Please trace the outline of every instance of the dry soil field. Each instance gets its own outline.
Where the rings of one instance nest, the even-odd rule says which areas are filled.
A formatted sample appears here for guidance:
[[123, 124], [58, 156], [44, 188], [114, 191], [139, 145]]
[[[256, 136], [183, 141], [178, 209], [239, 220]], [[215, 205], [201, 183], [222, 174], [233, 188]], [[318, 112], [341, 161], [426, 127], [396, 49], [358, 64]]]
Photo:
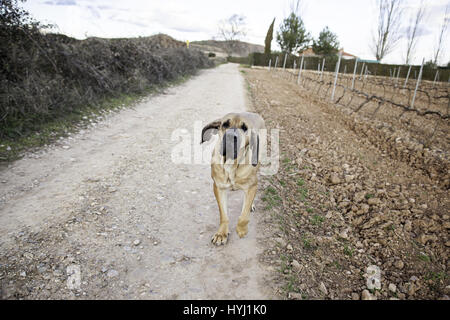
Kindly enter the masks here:
[[[254, 109], [264, 117], [269, 128], [280, 128], [280, 169], [278, 174], [266, 179], [262, 195], [265, 209], [270, 215], [267, 230], [274, 230], [272, 246], [266, 250], [262, 259], [280, 271], [280, 284], [277, 290], [283, 297], [293, 299], [316, 299], [321, 298], [344, 299], [448, 299], [450, 287], [448, 274], [450, 241], [448, 235], [450, 224], [448, 186], [448, 167], [441, 168], [438, 175], [426, 166], [433, 166], [432, 162], [422, 160], [429, 154], [431, 160], [436, 155], [431, 149], [411, 151], [406, 143], [413, 139], [403, 139], [405, 132], [402, 124], [397, 131], [392, 120], [389, 126], [380, 126], [381, 121], [374, 121], [347, 108], [319, 99], [313, 88], [300, 86], [291, 77], [279, 72], [247, 68], [242, 71], [247, 79]], [[374, 288], [367, 284], [367, 266], [378, 266], [381, 272], [381, 285]], [[448, 120], [441, 124], [448, 133]]]

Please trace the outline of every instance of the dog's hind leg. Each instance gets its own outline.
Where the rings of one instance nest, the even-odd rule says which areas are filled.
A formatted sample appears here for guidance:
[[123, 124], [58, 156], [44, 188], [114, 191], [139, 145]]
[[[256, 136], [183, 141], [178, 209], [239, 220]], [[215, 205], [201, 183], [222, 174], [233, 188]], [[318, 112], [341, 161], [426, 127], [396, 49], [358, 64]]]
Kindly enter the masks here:
[[220, 225], [218, 230], [211, 240], [213, 244], [218, 245], [226, 244], [228, 239], [229, 230], [228, 225], [229, 222], [227, 214], [227, 190], [218, 188], [214, 182], [213, 190], [218, 204], [220, 215]]
[[244, 203], [243, 207], [242, 212], [238, 220], [236, 230], [240, 238], [244, 237], [247, 234], [248, 230], [248, 225], [250, 216], [250, 212], [256, 193], [257, 189], [257, 185], [255, 183], [255, 185], [246, 190], [245, 191]]

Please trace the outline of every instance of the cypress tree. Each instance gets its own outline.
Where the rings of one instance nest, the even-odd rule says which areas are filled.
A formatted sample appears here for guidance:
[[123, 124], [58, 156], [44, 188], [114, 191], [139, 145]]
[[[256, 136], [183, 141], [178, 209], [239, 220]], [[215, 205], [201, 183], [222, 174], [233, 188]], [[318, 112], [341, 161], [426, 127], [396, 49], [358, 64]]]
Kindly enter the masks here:
[[275, 19], [274, 17], [273, 21], [270, 26], [267, 33], [265, 40], [265, 48], [264, 53], [266, 54], [270, 54], [271, 52], [271, 44], [273, 37], [273, 31]]

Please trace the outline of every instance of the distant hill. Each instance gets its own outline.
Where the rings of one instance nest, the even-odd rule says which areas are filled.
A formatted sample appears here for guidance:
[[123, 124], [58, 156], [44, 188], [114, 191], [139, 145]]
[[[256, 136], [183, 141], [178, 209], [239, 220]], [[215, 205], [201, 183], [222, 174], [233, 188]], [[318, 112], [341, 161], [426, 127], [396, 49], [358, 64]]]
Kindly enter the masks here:
[[153, 50], [155, 49], [159, 49], [174, 48], [186, 47], [186, 43], [181, 41], [179, 41], [165, 34], [157, 34], [152, 36], [146, 37], [142, 37], [138, 38], [150, 48]]
[[[207, 53], [210, 52], [214, 52], [217, 56], [221, 56], [225, 57], [228, 56], [227, 52], [230, 42], [228, 41], [206, 40], [201, 41], [194, 41], [190, 43], [190, 47], [198, 49]], [[257, 52], [264, 53], [264, 46], [245, 42], [239, 41], [235, 41], [232, 43], [232, 56], [237, 57], [247, 57], [250, 53]]]
[[106, 39], [98, 38], [94, 37], [86, 39], [87, 40], [94, 39], [102, 41], [116, 42], [133, 41], [142, 45], [146, 47], [148, 50], [153, 51], [161, 49], [177, 48], [181, 48], [186, 47], [186, 43], [175, 39], [165, 34], [159, 34], [145, 37], [127, 38], [118, 38]]

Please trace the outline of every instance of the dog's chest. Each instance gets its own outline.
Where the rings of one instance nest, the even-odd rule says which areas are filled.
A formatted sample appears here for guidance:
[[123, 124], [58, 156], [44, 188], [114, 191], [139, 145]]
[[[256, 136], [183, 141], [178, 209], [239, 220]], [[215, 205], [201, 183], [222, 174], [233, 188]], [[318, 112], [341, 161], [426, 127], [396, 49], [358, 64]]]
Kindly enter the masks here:
[[212, 168], [213, 172], [212, 176], [216, 184], [219, 188], [236, 190], [241, 188], [240, 187], [238, 182], [239, 178], [237, 176], [237, 166], [234, 162], [230, 160], [227, 164], [227, 162], [221, 165], [213, 165]]
[[237, 189], [236, 182], [236, 169], [235, 165], [231, 164], [224, 164], [225, 179], [224, 179], [227, 186], [232, 188], [232, 190], [236, 190]]

